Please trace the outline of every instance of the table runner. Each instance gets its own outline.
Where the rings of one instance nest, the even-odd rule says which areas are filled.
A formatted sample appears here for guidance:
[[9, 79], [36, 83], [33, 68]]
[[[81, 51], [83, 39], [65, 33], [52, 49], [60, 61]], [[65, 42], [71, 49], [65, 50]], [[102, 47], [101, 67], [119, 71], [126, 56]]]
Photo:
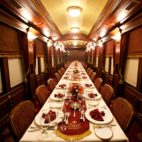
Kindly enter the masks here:
[[[82, 108], [85, 112], [86, 110], [86, 104], [85, 100], [77, 100], [77, 99], [73, 97], [75, 96], [71, 97], [71, 99], [66, 99], [64, 103], [63, 111], [65, 112], [69, 112], [70, 114], [69, 119], [68, 117], [68, 122], [70, 123], [66, 124], [65, 123], [63, 120], [61, 123], [60, 122], [57, 129], [56, 134], [64, 139], [69, 140], [78, 140], [83, 138], [89, 135], [90, 134], [91, 134], [89, 123], [89, 121], [84, 117], [85, 118], [84, 121], [80, 119], [81, 115], [81, 110]], [[80, 108], [76, 110], [75, 111], [75, 118], [74, 115], [74, 110], [75, 109], [71, 108], [71, 104], [73, 103], [76, 102], [80, 104]]]

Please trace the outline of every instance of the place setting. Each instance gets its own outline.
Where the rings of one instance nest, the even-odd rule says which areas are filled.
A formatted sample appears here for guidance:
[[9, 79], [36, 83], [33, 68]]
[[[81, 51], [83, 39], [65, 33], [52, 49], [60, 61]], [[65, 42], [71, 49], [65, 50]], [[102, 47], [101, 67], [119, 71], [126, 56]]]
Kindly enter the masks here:
[[88, 92], [84, 91], [86, 92], [82, 95], [88, 100], [97, 100], [101, 99], [102, 95], [101, 97], [101, 94], [96, 91], [92, 91]]
[[60, 92], [56, 92], [50, 96], [50, 99], [54, 101], [62, 101], [66, 98], [66, 94], [61, 92], [60, 94]]
[[115, 124], [111, 124], [112, 120], [113, 122], [113, 117], [111, 113], [107, 110], [98, 106], [91, 108], [86, 111], [85, 114], [86, 119], [88, 119], [92, 124], [93, 122], [93, 127], [95, 135], [99, 138], [103, 140], [108, 140], [112, 138], [113, 134], [113, 133], [111, 129], [112, 126], [115, 126]]
[[28, 132], [38, 132], [39, 136], [40, 138], [41, 136], [41, 139], [45, 137], [47, 137], [57, 129], [57, 125], [64, 119], [64, 114], [61, 110], [57, 109], [53, 109], [47, 108], [49, 109], [45, 109], [38, 113], [35, 118], [34, 121], [33, 125], [29, 127]]
[[63, 83], [61, 84], [56, 85], [56, 88], [59, 89], [67, 89], [69, 86], [67, 84]]

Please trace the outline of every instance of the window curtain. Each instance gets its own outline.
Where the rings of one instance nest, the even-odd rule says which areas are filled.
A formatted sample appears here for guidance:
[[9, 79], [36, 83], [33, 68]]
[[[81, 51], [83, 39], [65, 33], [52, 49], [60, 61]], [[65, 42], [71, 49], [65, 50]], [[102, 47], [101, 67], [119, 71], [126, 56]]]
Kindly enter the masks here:
[[120, 51], [121, 51], [120, 54], [120, 59], [119, 68], [121, 76], [122, 76], [121, 81], [123, 81], [124, 77], [125, 66], [128, 52], [129, 42], [130, 36], [130, 32], [128, 32], [122, 35], [122, 37], [120, 47], [121, 48]]
[[22, 58], [22, 60], [24, 75], [24, 79], [25, 77], [24, 81], [27, 82], [27, 76], [29, 73], [29, 60], [28, 55], [29, 57], [28, 48], [28, 43], [27, 34], [23, 32], [19, 31], [19, 41]]
[[117, 73], [113, 75], [113, 82], [112, 82], [114, 87], [115, 93], [116, 98], [118, 96], [122, 96], [123, 92], [122, 94], [123, 90], [124, 74], [126, 61], [127, 59], [128, 49], [130, 34], [128, 31], [127, 33], [123, 34], [121, 39], [120, 48], [120, 60], [119, 64], [120, 65], [116, 64], [115, 71], [113, 71]]

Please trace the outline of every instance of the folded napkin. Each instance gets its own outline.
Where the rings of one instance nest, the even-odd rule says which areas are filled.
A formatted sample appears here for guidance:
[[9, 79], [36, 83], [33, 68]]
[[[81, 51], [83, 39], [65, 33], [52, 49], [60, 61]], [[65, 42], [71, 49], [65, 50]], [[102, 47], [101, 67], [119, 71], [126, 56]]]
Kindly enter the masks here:
[[42, 114], [42, 118], [44, 118], [44, 123], [48, 123], [56, 119], [56, 112], [52, 110], [48, 110], [50, 111], [48, 113], [44, 113]]
[[90, 84], [85, 84], [86, 87], [92, 87], [94, 85]]
[[66, 84], [62, 84], [58, 85], [60, 88], [65, 88], [66, 86]]
[[100, 121], [104, 121], [103, 116], [105, 116], [105, 112], [103, 111], [99, 111], [98, 107], [97, 109], [95, 109], [91, 111], [90, 112], [90, 116], [95, 120]]
[[66, 95], [65, 94], [57, 93], [59, 94], [54, 94], [55, 97], [62, 98]]
[[88, 93], [88, 95], [90, 98], [94, 98], [98, 96], [97, 94], [92, 93]]

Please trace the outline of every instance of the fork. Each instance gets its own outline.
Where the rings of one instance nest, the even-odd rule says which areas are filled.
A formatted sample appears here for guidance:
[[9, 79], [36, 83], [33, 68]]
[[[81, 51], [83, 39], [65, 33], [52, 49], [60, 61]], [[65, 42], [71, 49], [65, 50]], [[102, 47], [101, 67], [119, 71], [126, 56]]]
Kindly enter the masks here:
[[112, 124], [100, 125], [96, 125], [98, 124], [94, 125], [94, 128], [100, 128], [109, 127], [116, 126], [116, 124]]

